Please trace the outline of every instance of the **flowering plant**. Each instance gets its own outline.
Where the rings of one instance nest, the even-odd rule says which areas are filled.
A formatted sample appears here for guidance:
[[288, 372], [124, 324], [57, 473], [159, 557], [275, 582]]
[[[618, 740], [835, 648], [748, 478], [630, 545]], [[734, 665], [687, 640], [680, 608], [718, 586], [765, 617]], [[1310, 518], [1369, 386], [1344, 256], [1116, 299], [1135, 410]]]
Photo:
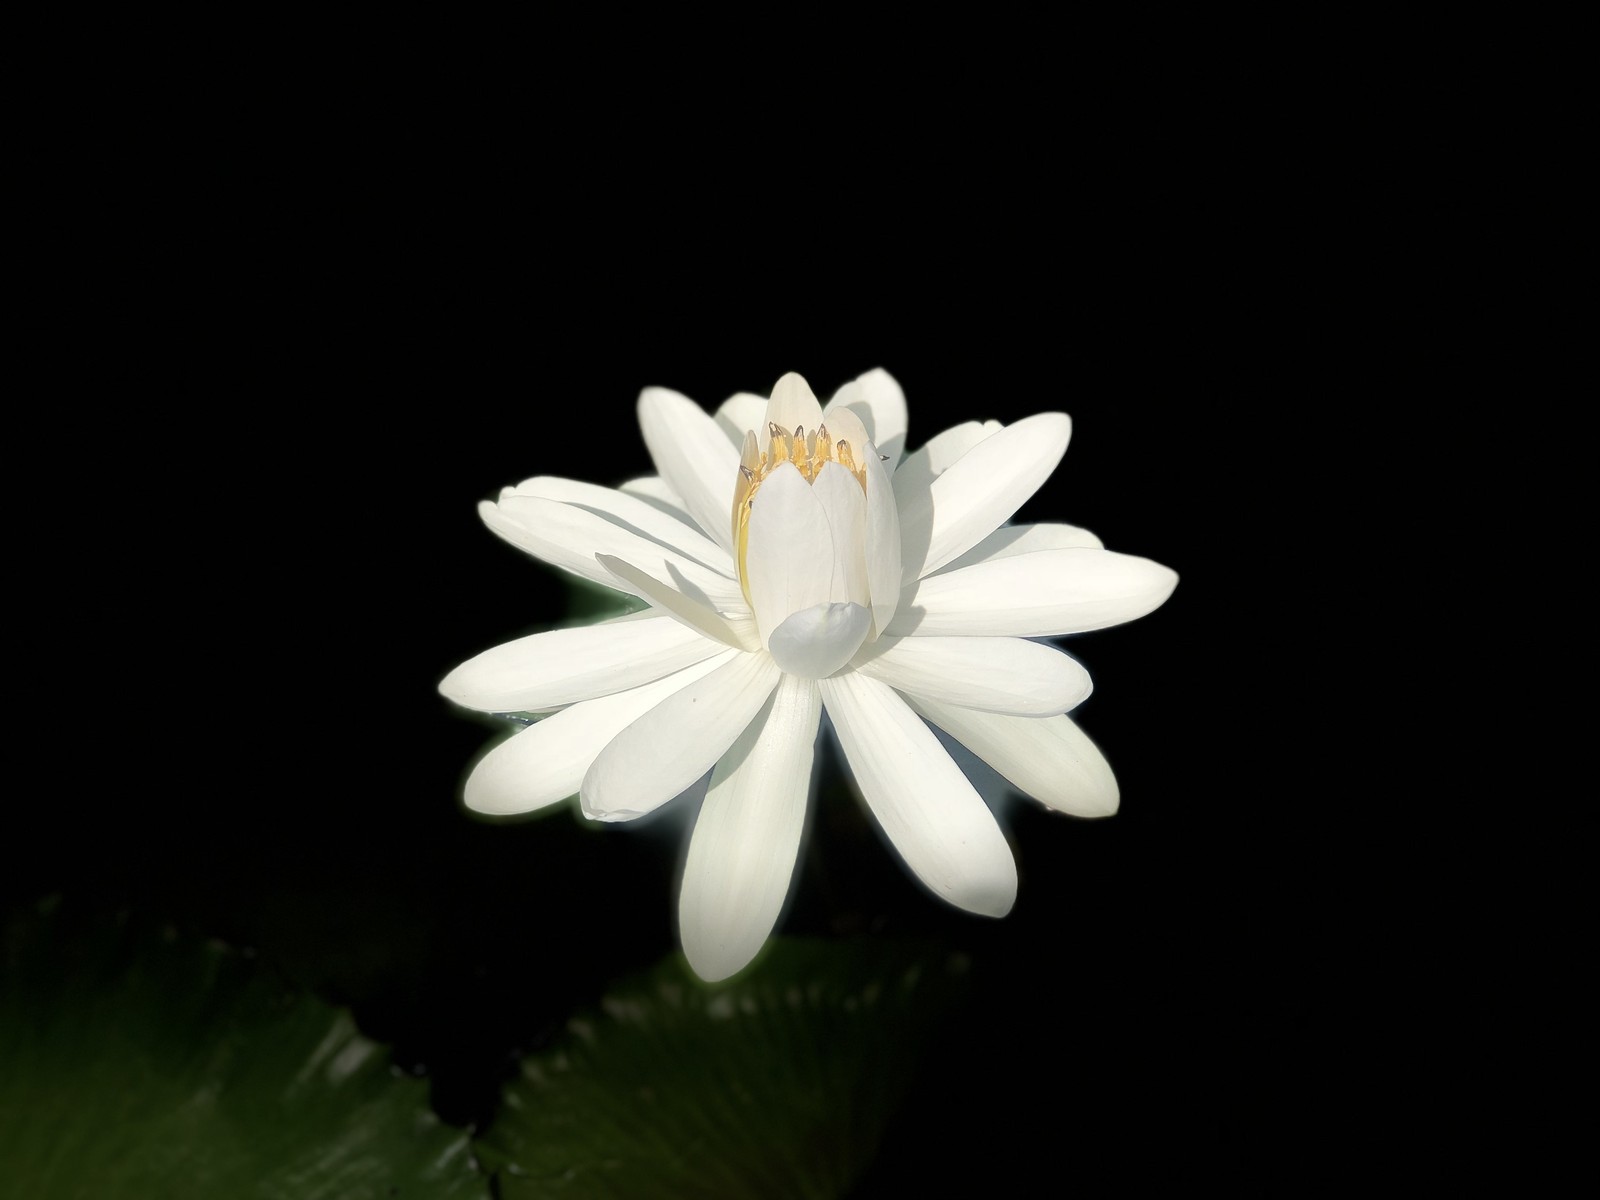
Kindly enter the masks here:
[[1042, 413], [1011, 424], [964, 422], [903, 456], [908, 413], [900, 386], [880, 369], [842, 386], [824, 409], [800, 375], [783, 375], [768, 398], [739, 393], [711, 415], [677, 392], [647, 388], [638, 399], [639, 424], [659, 474], [609, 488], [553, 477], [532, 477], [479, 508], [490, 530], [549, 564], [644, 600], [647, 609], [609, 622], [531, 635], [484, 652], [450, 672], [439, 688], [451, 701], [489, 713], [549, 713], [491, 750], [466, 780], [464, 803], [485, 814], [527, 813], [577, 793], [585, 817], [610, 822], [648, 814], [711, 771], [709, 787], [693, 827], [679, 902], [679, 930], [688, 962], [704, 980], [724, 979], [749, 963], [774, 927], [791, 882], [808, 800], [816, 735], [826, 709], [866, 804], [911, 871], [936, 895], [965, 910], [998, 918], [1010, 911], [1018, 889], [1014, 858], [995, 817], [928, 726], [935, 724], [1044, 806], [1081, 816], [1107, 816], [1118, 807], [1118, 786], [1102, 755], [1065, 714], [1090, 693], [1088, 673], [1063, 651], [1034, 639], [1085, 632], [1140, 617], [1158, 607], [1176, 586], [1175, 572], [1149, 560], [1107, 551], [1090, 532], [1062, 524], [1005, 525], [1061, 461], [1071, 430], [1066, 414]]

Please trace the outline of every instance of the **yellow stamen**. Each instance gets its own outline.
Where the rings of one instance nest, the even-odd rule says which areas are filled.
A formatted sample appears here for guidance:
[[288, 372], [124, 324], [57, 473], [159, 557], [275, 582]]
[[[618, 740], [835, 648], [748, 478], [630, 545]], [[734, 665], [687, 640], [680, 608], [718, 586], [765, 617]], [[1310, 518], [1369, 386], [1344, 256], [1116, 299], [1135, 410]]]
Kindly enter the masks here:
[[820, 425], [814, 438], [814, 446], [811, 460], [814, 473], [819, 472], [824, 464], [832, 459], [832, 450], [829, 442], [825, 425]]
[[768, 458], [773, 468], [781, 462], [789, 461], [789, 439], [775, 423], [769, 423], [769, 447]]

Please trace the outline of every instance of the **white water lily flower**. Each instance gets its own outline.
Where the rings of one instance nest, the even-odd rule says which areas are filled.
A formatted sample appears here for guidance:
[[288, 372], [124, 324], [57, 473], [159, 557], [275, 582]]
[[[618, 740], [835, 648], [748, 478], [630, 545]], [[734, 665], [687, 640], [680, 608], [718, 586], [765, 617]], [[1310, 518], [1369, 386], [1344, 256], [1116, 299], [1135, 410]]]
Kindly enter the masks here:
[[1176, 573], [1150, 560], [1110, 552], [1088, 531], [1060, 524], [1004, 525], [1054, 470], [1069, 443], [1069, 417], [1048, 412], [1008, 424], [969, 422], [947, 430], [902, 459], [908, 413], [899, 384], [880, 369], [844, 385], [824, 409], [800, 375], [785, 374], [768, 399], [739, 393], [710, 415], [678, 392], [646, 388], [637, 406], [644, 437], [659, 474], [612, 489], [554, 477], [533, 477], [479, 508], [492, 531], [549, 564], [644, 600], [648, 609], [617, 621], [532, 635], [486, 651], [450, 672], [439, 688], [453, 702], [489, 713], [549, 713], [488, 752], [465, 782], [466, 806], [491, 815], [529, 812], [578, 793], [585, 817], [610, 822], [648, 814], [712, 771], [691, 838], [678, 907], [682, 946], [693, 969], [709, 982], [730, 976], [751, 961], [775, 925], [790, 885], [802, 832], [821, 712], [826, 708], [865, 802], [908, 867], [936, 895], [969, 912], [1000, 918], [1012, 908], [1018, 884], [1014, 858], [996, 819], [925, 722], [941, 727], [1023, 792], [1050, 808], [1088, 818], [1117, 810], [1118, 785], [1100, 752], [1065, 714], [1090, 693], [1090, 679], [1075, 659], [1035, 639], [1095, 630], [1150, 613], [1174, 590]]

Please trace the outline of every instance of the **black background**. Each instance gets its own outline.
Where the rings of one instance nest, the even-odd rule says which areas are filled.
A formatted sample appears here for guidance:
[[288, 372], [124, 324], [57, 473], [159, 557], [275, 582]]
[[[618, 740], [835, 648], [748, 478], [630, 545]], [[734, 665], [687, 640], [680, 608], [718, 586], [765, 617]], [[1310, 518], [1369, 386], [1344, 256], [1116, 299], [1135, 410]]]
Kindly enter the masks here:
[[57, 528], [72, 531], [41, 591], [64, 650], [45, 782], [10, 807], [8, 902], [57, 892], [89, 907], [122, 908], [252, 946], [295, 978], [355, 1008], [362, 1027], [431, 1079], [447, 1120], [483, 1120], [516, 1053], [544, 1044], [611, 980], [670, 952], [681, 826], [585, 829], [576, 814], [494, 825], [462, 811], [458, 786], [493, 727], [439, 698], [435, 684], [459, 660], [565, 616], [568, 594], [555, 574], [500, 542], [477, 521], [475, 503], [534, 473], [613, 483], [650, 470], [633, 411], [641, 386], [667, 385], [709, 406], [797, 369], [822, 396], [869, 367], [885, 366], [906, 389], [912, 448], [955, 421], [1068, 411], [1075, 429], [1064, 463], [1018, 517], [1068, 521], [1179, 571], [1178, 591], [1155, 615], [1069, 642], [1097, 683], [1077, 715], [1118, 772], [1124, 804], [1114, 820], [1078, 823], [1017, 802], [1006, 813], [1023, 881], [1012, 916], [992, 923], [948, 910], [913, 884], [840, 789], [824, 790], [784, 931], [933, 935], [973, 955], [975, 992], [891, 1132], [863, 1195], [931, 1182], [962, 1190], [1071, 1169], [1077, 1179], [1258, 1170], [1274, 1069], [1302, 1047], [1301, 997], [1284, 964], [1307, 933], [1280, 866], [1303, 848], [1264, 727], [1281, 716], [1261, 665], [1277, 653], [1284, 617], [1254, 571], [1284, 553], [1282, 481], [1305, 446], [1305, 414], [1330, 398], [1328, 349], [1306, 352], [1330, 306], [1324, 244], [1285, 198], [1298, 168], [1233, 153], [1198, 130], [1153, 124], [1088, 145], [1046, 123], [963, 133], [959, 158], [911, 153], [890, 127], [864, 131], [848, 158], [813, 158], [811, 142], [733, 140], [727, 156], [689, 157], [675, 128], [648, 129], [625, 149], [487, 94], [444, 110], [346, 99], [312, 119], [247, 104], [202, 129], [126, 130], [66, 219], [96, 247], [41, 290], [39, 307], [84, 331], [64, 365]]

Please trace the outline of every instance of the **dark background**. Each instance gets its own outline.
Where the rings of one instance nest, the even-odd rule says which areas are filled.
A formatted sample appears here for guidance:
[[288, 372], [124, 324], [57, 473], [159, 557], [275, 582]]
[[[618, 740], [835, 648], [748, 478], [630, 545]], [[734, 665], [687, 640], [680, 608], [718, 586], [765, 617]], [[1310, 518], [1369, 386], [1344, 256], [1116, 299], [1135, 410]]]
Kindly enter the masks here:
[[67, 365], [83, 399], [60, 412], [61, 525], [71, 532], [42, 591], [66, 659], [43, 783], [10, 806], [6, 902], [58, 892], [86, 906], [129, 910], [247, 945], [356, 1015], [408, 1068], [428, 1073], [447, 1120], [484, 1120], [515, 1054], [547, 1043], [577, 1006], [670, 950], [681, 823], [595, 830], [561, 810], [533, 822], [487, 823], [461, 810], [458, 786], [494, 727], [440, 699], [435, 684], [459, 660], [568, 614], [564, 582], [484, 529], [475, 503], [534, 473], [613, 483], [650, 470], [633, 411], [641, 386], [672, 386], [708, 406], [798, 369], [821, 395], [879, 365], [906, 389], [912, 448], [955, 421], [1068, 411], [1075, 429], [1064, 463], [1018, 517], [1072, 522], [1180, 572], [1178, 591], [1151, 617], [1069, 641], [1097, 685], [1076, 715], [1116, 768], [1124, 801], [1114, 820], [1080, 823], [1017, 801], [1005, 813], [1023, 877], [1016, 910], [1000, 923], [948, 910], [909, 880], [840, 783], [824, 784], [783, 932], [930, 934], [972, 954], [974, 992], [893, 1128], [864, 1195], [921, 1182], [966, 1189], [1068, 1169], [1079, 1179], [1256, 1170], [1275, 1069], [1304, 1044], [1305, 1003], [1283, 964], [1308, 935], [1279, 864], [1305, 848], [1262, 728], [1281, 716], [1260, 667], [1284, 645], [1276, 596], [1252, 574], [1288, 547], [1255, 531], [1264, 510], [1282, 530], [1282, 487], [1332, 386], [1303, 352], [1330, 308], [1323, 246], [1283, 197], [1295, 166], [1272, 172], [1176, 125], [1090, 146], [1041, 125], [968, 131], [960, 161], [915, 156], [884, 130], [845, 165], [792, 153], [691, 163], [665, 127], [628, 150], [493, 115], [499, 95], [440, 113], [345, 101], [310, 122], [257, 106], [219, 114], [212, 130], [127, 130], [68, 217], [97, 249], [43, 288], [39, 302], [86, 332]]

